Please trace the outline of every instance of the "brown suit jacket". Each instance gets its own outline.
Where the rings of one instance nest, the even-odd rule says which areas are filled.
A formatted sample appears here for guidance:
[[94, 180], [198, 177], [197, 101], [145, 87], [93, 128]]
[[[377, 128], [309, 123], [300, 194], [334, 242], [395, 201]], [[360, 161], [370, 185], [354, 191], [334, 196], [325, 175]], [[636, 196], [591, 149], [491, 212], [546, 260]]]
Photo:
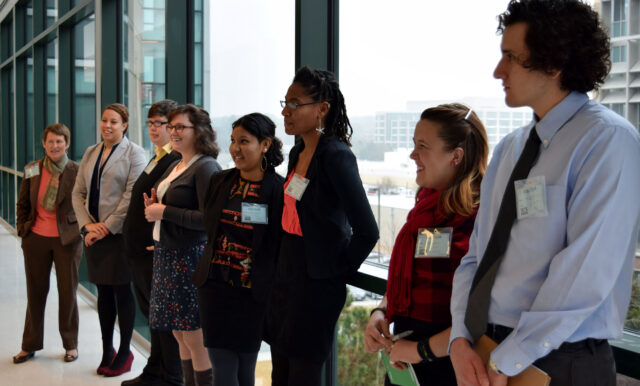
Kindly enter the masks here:
[[[60, 177], [60, 183], [56, 200], [56, 216], [58, 229], [62, 245], [67, 245], [74, 241], [78, 241], [80, 236], [76, 216], [72, 207], [72, 199], [71, 195], [77, 174], [79, 164], [75, 161], [69, 160]], [[39, 188], [40, 184], [40, 173], [36, 176], [22, 180], [17, 205], [17, 229], [19, 237], [25, 237], [30, 231], [36, 216], [36, 212]], [[25, 169], [37, 163], [42, 171], [43, 159], [33, 162], [25, 166]]]

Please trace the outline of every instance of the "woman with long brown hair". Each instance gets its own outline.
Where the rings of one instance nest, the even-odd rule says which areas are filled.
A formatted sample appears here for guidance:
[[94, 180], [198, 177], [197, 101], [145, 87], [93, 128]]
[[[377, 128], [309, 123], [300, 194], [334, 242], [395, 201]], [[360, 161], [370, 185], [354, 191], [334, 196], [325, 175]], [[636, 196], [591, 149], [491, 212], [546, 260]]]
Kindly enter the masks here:
[[211, 365], [203, 340], [203, 335], [199, 315], [197, 289], [191, 282], [191, 277], [208, 241], [204, 221], [204, 210], [211, 176], [221, 168], [216, 160], [219, 150], [208, 112], [188, 103], [169, 112], [169, 131], [173, 150], [181, 154], [181, 159], [170, 165], [156, 184], [151, 197], [145, 196], [145, 216], [148, 221], [155, 222], [153, 231], [154, 247], [153, 273], [150, 306], [150, 328], [158, 330], [172, 331], [178, 343], [185, 381], [185, 385], [212, 385]]
[[[488, 152], [486, 132], [482, 123], [471, 109], [457, 102], [427, 109], [423, 112], [414, 132], [414, 149], [410, 156], [416, 163], [416, 181], [419, 187], [414, 208], [409, 212], [406, 223], [398, 234], [392, 253], [385, 296], [379, 305], [372, 310], [364, 335], [366, 348], [371, 354], [385, 348], [390, 354], [390, 362], [393, 367], [401, 369], [411, 362], [419, 381], [431, 385], [456, 385], [456, 378], [447, 352], [451, 322], [450, 303], [454, 272], [467, 250], [479, 202], [480, 184], [486, 168]], [[394, 334], [412, 330], [406, 338], [392, 343], [388, 325], [394, 321]]]

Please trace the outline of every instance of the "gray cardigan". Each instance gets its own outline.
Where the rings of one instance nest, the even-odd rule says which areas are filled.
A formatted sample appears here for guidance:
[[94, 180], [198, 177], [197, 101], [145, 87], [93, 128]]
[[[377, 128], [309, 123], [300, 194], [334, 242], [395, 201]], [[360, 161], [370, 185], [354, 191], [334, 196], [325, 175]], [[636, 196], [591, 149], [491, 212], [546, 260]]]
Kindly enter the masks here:
[[[213, 174], [222, 169], [213, 157], [204, 154], [172, 182], [162, 198], [162, 203], [166, 205], [160, 227], [160, 243], [161, 247], [176, 249], [194, 246], [207, 240], [204, 223], [204, 210], [207, 199], [206, 194], [209, 188], [209, 183]], [[168, 176], [179, 160], [168, 167], [166, 171], [155, 184], [155, 189]]]

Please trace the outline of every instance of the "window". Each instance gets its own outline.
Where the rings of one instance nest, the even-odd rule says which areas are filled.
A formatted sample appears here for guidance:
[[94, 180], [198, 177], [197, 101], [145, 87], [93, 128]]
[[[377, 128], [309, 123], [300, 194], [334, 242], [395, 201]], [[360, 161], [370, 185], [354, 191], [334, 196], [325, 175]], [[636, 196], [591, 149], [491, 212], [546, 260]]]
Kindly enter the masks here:
[[[233, 165], [228, 153], [232, 123], [241, 116], [253, 112], [258, 112], [268, 115], [277, 125], [277, 136], [283, 141], [285, 154], [293, 144], [294, 138], [285, 134], [279, 101], [283, 99], [295, 73], [294, 65], [295, 33], [295, 3], [291, 1], [267, 2], [259, 0], [250, 0], [239, 2], [231, 2], [224, 0], [213, 0], [208, 2], [210, 7], [205, 25], [209, 25], [210, 29], [204, 37], [204, 46], [208, 47], [210, 54], [204, 56], [209, 60], [210, 76], [204, 76], [204, 106], [210, 113], [221, 151], [219, 161], [224, 168]], [[279, 170], [287, 173], [284, 163]]]
[[613, 0], [613, 13], [612, 32], [612, 37], [617, 37], [621, 36], [626, 35], [626, 24], [628, 9], [628, 0]]
[[205, 5], [202, 0], [194, 0], [193, 35], [194, 33], [194, 66], [193, 70], [194, 76], [194, 105], [203, 106], [204, 102], [204, 92], [203, 87], [204, 79], [204, 68], [209, 68], [209, 56], [204, 54], [204, 37], [208, 30], [208, 25], [204, 25], [203, 18], [205, 11], [205, 6], [208, 6], [208, 1]]
[[166, 98], [165, 69], [165, 59], [166, 55], [165, 42], [165, 2], [158, 0], [125, 0], [123, 4], [123, 39], [122, 43], [123, 65], [123, 81], [124, 103], [128, 108], [130, 113], [128, 134], [130, 139], [147, 149], [150, 153], [153, 147], [146, 132], [147, 128], [144, 123], [147, 119], [147, 113], [153, 103]]
[[14, 98], [13, 70], [11, 66], [6, 66], [9, 68], [2, 69], [0, 83], [2, 87], [0, 87], [1, 103], [0, 125], [1, 133], [0, 138], [3, 138], [0, 142], [0, 165], [9, 168], [14, 167], [14, 132], [13, 128]]
[[1, 61], [3, 61], [10, 57], [13, 53], [13, 26], [12, 19], [9, 17], [1, 23], [0, 28], [0, 54]]
[[57, 110], [58, 100], [58, 39], [54, 39], [46, 45], [46, 72], [45, 76], [46, 86], [46, 108], [45, 113], [46, 117], [45, 122], [45, 126], [58, 122]]
[[612, 110], [623, 117], [625, 117], [626, 108], [624, 103], [615, 103], [610, 105], [610, 109]]
[[16, 23], [18, 27], [22, 27], [21, 30], [16, 33], [17, 40], [18, 40], [17, 47], [20, 47], [28, 43], [33, 37], [33, 0], [28, 0], [30, 1], [25, 2], [16, 8], [16, 19], [21, 21], [20, 23]]
[[58, 9], [57, 4], [58, 0], [46, 0], [46, 27], [48, 27], [52, 25], [58, 18]]
[[74, 103], [73, 116], [73, 123], [74, 139], [71, 144], [72, 150], [72, 159], [80, 160], [86, 149], [96, 143], [96, 91], [95, 68], [95, 16], [91, 15], [73, 27], [73, 99]]
[[[3, 69], [0, 74], [0, 98], [1, 96], [0, 135], [0, 166], [10, 168], [14, 168], [14, 143], [13, 116], [14, 96], [13, 69], [9, 65], [8, 68]], [[15, 175], [2, 170], [0, 172], [0, 216], [11, 225], [15, 225]]]
[[18, 98], [16, 108], [17, 113], [16, 117], [17, 137], [17, 167], [21, 168], [26, 164], [34, 160], [36, 156], [36, 147], [41, 148], [41, 146], [37, 146], [39, 141], [35, 140], [34, 120], [33, 109], [34, 105], [33, 62], [33, 57], [29, 48], [27, 54], [17, 59], [17, 94]]
[[610, 49], [612, 50], [611, 55], [611, 59], [613, 63], [615, 63], [626, 62], [627, 58], [627, 47], [625, 46], [614, 46]]

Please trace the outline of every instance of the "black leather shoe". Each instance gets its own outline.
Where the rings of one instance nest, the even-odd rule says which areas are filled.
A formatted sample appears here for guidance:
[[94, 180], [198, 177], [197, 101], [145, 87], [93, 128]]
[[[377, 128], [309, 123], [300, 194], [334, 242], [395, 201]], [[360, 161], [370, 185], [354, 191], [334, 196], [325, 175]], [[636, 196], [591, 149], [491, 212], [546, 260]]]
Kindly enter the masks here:
[[123, 381], [120, 386], [154, 386], [158, 384], [158, 380], [157, 380], [152, 377], [150, 377], [143, 373], [137, 377], [132, 379]]
[[18, 364], [23, 363], [34, 357], [35, 353], [36, 352], [30, 352], [25, 355], [17, 355], [13, 356], [13, 362], [14, 364]]

